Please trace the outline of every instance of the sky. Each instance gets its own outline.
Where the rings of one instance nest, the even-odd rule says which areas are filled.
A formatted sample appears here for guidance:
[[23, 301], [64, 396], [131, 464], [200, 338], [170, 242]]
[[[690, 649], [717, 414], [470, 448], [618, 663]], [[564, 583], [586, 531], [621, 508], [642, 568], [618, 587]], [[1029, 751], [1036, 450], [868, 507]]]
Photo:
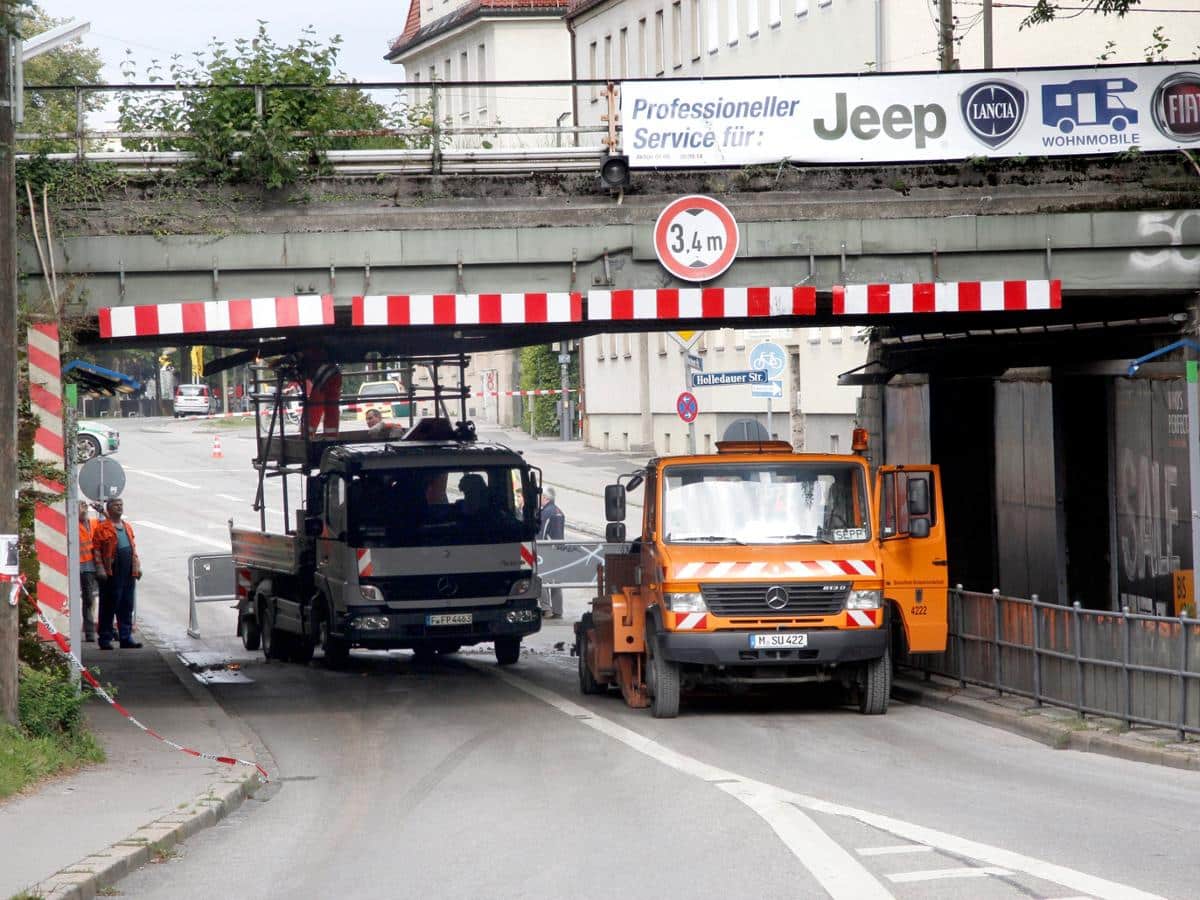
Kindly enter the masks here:
[[103, 76], [107, 82], [122, 83], [120, 65], [129, 47], [141, 65], [155, 56], [165, 62], [176, 52], [188, 59], [192, 51], [205, 49], [213, 36], [231, 43], [237, 37], [254, 35], [258, 19], [266, 20], [273, 39], [281, 45], [295, 41], [304, 25], [313, 25], [322, 44], [337, 33], [343, 38], [339, 63], [346, 75], [358, 81], [401, 80], [402, 68], [382, 60], [391, 40], [402, 31], [408, 7], [406, 0], [385, 3], [378, 0], [252, 0], [186, 0], [182, 3], [157, 0], [37, 0], [50, 16], [91, 21], [91, 31], [83, 37], [83, 43], [100, 51], [105, 64]]

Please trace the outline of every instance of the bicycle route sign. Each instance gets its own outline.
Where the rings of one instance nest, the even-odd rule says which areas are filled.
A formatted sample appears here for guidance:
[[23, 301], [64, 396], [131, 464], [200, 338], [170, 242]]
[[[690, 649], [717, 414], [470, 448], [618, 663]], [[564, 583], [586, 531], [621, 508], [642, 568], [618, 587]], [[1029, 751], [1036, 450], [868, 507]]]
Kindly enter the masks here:
[[672, 274], [685, 281], [698, 282], [712, 280], [727, 270], [735, 258], [739, 243], [739, 230], [736, 222], [727, 207], [713, 198], [701, 195], [689, 195], [677, 199], [664, 208], [657, 219], [654, 231], [654, 245], [660, 263]]

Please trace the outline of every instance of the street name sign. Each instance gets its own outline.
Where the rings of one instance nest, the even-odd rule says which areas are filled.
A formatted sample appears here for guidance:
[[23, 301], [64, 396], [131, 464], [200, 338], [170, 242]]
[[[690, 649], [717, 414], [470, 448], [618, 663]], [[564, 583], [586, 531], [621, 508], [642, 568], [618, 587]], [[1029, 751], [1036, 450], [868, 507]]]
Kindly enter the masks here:
[[691, 384], [693, 388], [719, 386], [765, 385], [768, 381], [767, 372], [760, 370], [741, 370], [737, 371], [715, 372], [708, 373], [693, 371], [691, 375]]

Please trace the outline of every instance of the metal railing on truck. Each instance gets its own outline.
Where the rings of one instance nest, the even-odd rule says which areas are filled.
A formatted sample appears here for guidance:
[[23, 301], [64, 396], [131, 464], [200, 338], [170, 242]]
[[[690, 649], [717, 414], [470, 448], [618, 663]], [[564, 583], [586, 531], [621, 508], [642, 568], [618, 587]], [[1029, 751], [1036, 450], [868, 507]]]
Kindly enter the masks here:
[[1132, 613], [1126, 608], [1118, 612], [1083, 609], [1078, 602], [1070, 606], [1041, 602], [1036, 595], [1029, 599], [967, 591], [960, 586], [950, 592], [948, 646], [944, 654], [914, 656], [907, 663], [927, 673], [955, 679], [963, 686], [970, 684], [1032, 699], [1037, 706], [1046, 704], [1122, 721], [1127, 728], [1137, 724], [1176, 730], [1181, 740], [1200, 733], [1200, 646], [1200, 619]]

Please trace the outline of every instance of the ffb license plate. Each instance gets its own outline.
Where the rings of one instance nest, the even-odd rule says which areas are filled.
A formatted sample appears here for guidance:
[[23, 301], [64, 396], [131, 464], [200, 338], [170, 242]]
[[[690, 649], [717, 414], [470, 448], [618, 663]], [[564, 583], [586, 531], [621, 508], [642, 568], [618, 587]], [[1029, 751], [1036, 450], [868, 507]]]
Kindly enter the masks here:
[[435, 614], [427, 615], [426, 620], [426, 626], [440, 626], [469, 625], [473, 623], [473, 613], [457, 613], [455, 614]]
[[771, 634], [756, 634], [750, 635], [750, 649], [790, 649], [807, 647], [807, 634], [801, 633], [773, 633]]

